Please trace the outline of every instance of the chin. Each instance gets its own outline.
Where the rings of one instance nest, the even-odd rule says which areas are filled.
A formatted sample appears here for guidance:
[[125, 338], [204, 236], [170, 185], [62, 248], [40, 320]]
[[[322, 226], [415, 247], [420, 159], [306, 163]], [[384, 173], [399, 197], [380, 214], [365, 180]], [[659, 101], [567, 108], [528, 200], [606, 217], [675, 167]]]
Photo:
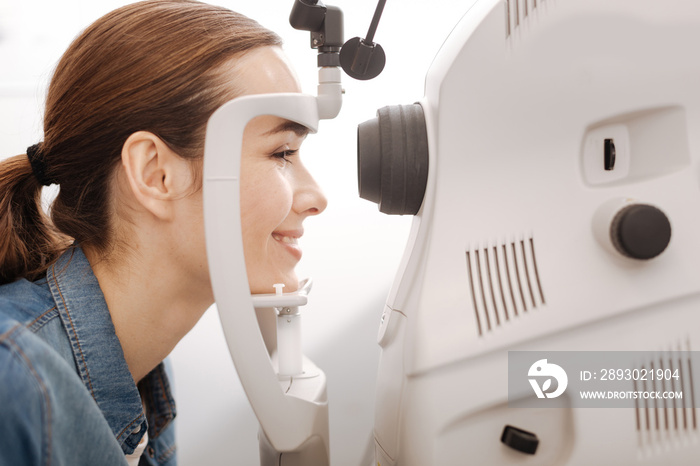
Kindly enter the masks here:
[[282, 280], [275, 283], [285, 283], [284, 292], [287, 293], [297, 291], [299, 287], [299, 280], [295, 273], [293, 273], [289, 276]]

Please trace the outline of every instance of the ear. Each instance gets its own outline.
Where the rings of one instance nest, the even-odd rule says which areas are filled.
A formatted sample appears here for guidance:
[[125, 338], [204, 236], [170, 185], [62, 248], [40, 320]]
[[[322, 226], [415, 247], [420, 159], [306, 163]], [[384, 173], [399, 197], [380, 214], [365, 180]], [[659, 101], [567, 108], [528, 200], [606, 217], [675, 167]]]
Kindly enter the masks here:
[[191, 183], [191, 171], [188, 162], [173, 151], [158, 137], [152, 133], [144, 131], [139, 131], [129, 135], [122, 148], [122, 163], [129, 186], [137, 202], [156, 217], [162, 220], [171, 220], [174, 212], [174, 201], [183, 197]]

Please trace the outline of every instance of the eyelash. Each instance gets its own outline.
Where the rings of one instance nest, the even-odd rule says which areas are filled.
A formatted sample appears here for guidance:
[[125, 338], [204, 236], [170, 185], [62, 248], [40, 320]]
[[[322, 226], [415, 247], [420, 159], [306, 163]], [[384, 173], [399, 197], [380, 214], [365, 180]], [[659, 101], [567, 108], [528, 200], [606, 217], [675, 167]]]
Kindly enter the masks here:
[[278, 152], [272, 154], [272, 157], [283, 160], [286, 162], [291, 163], [291, 160], [287, 157], [290, 157], [294, 155], [298, 152], [298, 148], [297, 150], [288, 150], [290, 149]]

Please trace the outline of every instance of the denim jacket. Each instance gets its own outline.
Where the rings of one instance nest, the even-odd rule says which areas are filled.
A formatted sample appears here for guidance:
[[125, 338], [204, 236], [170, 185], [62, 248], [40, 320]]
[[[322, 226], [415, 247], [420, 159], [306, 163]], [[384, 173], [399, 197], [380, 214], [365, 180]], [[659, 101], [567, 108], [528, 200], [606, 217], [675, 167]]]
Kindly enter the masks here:
[[32, 282], [22, 279], [0, 287], [0, 466], [44, 465], [97, 466], [126, 465], [125, 454], [132, 453], [147, 430], [150, 440], [139, 465], [176, 465], [174, 425], [175, 407], [164, 365], [159, 365], [136, 386], [127, 365], [101, 289], [81, 248], [75, 244], [48, 270], [45, 278]]

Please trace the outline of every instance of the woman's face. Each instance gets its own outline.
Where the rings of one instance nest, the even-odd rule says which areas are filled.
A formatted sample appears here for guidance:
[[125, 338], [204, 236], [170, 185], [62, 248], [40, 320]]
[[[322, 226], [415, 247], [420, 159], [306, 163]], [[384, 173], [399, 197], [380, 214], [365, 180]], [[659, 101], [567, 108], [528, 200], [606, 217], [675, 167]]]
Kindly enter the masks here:
[[[294, 268], [301, 258], [302, 252], [298, 242], [303, 234], [303, 222], [308, 216], [320, 214], [325, 208], [327, 201], [320, 189], [302, 163], [300, 149], [307, 133], [305, 127], [275, 116], [260, 116], [250, 121], [244, 133], [241, 163], [241, 213], [243, 244], [249, 285], [252, 293], [272, 293], [274, 284], [285, 283], [285, 293], [298, 289], [298, 280]], [[248, 53], [236, 62], [236, 85], [243, 88], [243, 94], [253, 94], [287, 92], [301, 92], [299, 84], [286, 59], [278, 47], [263, 47]]]

